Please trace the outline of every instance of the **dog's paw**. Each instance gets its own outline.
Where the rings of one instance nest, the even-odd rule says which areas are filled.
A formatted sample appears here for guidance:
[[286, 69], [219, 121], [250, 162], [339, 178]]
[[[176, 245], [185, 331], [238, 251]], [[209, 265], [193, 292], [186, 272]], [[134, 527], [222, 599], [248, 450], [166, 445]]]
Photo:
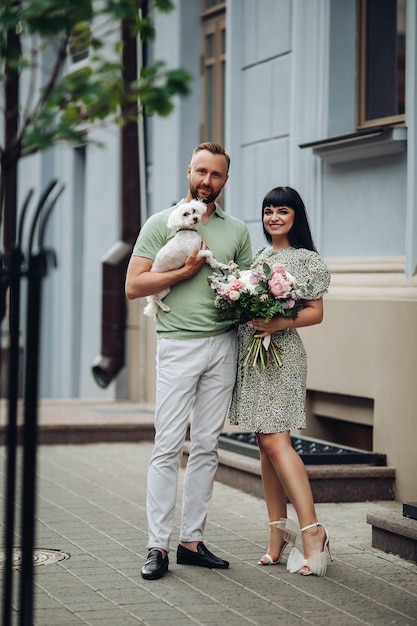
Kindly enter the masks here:
[[158, 310], [158, 307], [153, 298], [154, 297], [148, 297], [147, 300], [148, 303], [144, 309], [144, 315], [148, 316], [153, 317], [155, 316]]
[[[161, 300], [161, 294], [150, 296], [147, 297], [147, 304], [143, 311], [146, 316], [155, 317], [159, 309], [163, 310], [165, 312], [169, 312], [171, 311], [170, 307]], [[171, 289], [167, 289], [160, 293], [166, 295]]]
[[219, 265], [211, 251], [207, 249], [203, 250], [199, 250], [198, 257], [204, 257], [211, 268], [217, 268]]
[[207, 262], [212, 269], [217, 269], [228, 270], [230, 266], [219, 262], [211, 255], [212, 256], [207, 256]]

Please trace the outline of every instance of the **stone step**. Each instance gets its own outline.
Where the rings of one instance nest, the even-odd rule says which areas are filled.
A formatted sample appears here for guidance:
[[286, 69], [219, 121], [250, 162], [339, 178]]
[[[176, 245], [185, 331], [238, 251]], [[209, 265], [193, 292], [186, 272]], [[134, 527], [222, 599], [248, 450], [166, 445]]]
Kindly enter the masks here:
[[412, 562], [417, 564], [417, 520], [407, 517], [398, 513], [390, 513], [386, 514], [367, 514], [367, 523], [372, 526], [372, 546], [386, 553], [394, 554]]
[[417, 502], [404, 502], [403, 505], [403, 516], [411, 518], [415, 520], [417, 520]]
[[[38, 428], [38, 445], [47, 445], [81, 444], [102, 443], [118, 443], [126, 441], [130, 442], [153, 441], [155, 432], [153, 422], [147, 423], [112, 422], [108, 423], [90, 423], [65, 424], [40, 424]], [[0, 425], [0, 445], [6, 444], [6, 428]], [[17, 440], [20, 445], [22, 441], [23, 430], [21, 426], [18, 429], [18, 433]]]
[[[147, 406], [138, 407], [135, 403], [116, 403], [112, 404], [92, 402], [84, 403], [56, 401], [43, 401], [41, 405], [38, 433], [38, 443], [42, 445], [75, 444], [132, 441], [152, 441], [154, 436], [153, 417], [153, 407]], [[316, 502], [346, 502], [394, 499], [395, 468], [360, 464], [339, 465], [310, 465], [306, 464]], [[220, 461], [216, 476], [217, 480], [252, 494], [263, 497], [259, 466], [259, 459], [220, 449]], [[0, 424], [0, 444], [5, 445], [5, 424]], [[185, 458], [187, 454], [188, 441], [185, 447]], [[5, 418], [5, 408], [0, 417]]]
[[[307, 471], [311, 484], [315, 502], [359, 502], [376, 500], [394, 500], [395, 468], [391, 467], [360, 464], [339, 465], [306, 465]], [[216, 480], [255, 496], [263, 497], [263, 493], [260, 474], [260, 465], [258, 459], [219, 448], [219, 463], [216, 475]], [[188, 455], [189, 441], [185, 444], [183, 464], [185, 464]]]
[[[319, 465], [332, 464], [336, 465], [359, 464], [386, 466], [386, 455], [318, 439], [299, 435], [291, 435], [291, 439], [292, 445], [306, 465]], [[260, 457], [255, 433], [242, 433], [231, 432], [227, 433], [222, 433], [219, 439], [219, 446], [223, 449], [253, 457], [259, 459]]]

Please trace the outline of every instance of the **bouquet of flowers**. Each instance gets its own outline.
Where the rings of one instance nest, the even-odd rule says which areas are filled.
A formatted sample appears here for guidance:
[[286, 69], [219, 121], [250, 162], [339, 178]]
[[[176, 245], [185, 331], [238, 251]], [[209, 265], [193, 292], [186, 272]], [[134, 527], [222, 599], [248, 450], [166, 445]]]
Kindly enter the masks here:
[[[303, 305], [303, 299], [313, 287], [309, 282], [302, 286], [296, 284], [295, 278], [280, 264], [270, 265], [265, 262], [261, 265], [255, 265], [249, 270], [239, 270], [236, 264], [230, 263], [228, 273], [215, 273], [208, 277], [210, 286], [215, 292], [215, 305], [220, 311], [220, 319], [227, 319], [239, 323], [244, 323], [256, 318], [260, 318], [270, 321], [275, 317], [280, 316], [295, 319]], [[240, 358], [244, 365], [264, 368], [271, 363], [283, 367], [279, 349], [271, 341], [270, 335], [264, 338], [256, 337], [256, 332], [246, 345]]]

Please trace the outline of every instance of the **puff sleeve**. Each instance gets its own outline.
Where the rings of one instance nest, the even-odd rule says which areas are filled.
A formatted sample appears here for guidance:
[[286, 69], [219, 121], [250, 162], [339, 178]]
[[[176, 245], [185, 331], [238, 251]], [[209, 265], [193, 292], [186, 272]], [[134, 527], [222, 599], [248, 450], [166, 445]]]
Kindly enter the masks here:
[[306, 300], [316, 300], [322, 298], [328, 290], [330, 283], [330, 273], [328, 268], [322, 257], [318, 253], [307, 250], [303, 250], [304, 254], [300, 259], [299, 273], [296, 273], [296, 277], [300, 284], [304, 284], [308, 281], [310, 286], [307, 292], [302, 294]]

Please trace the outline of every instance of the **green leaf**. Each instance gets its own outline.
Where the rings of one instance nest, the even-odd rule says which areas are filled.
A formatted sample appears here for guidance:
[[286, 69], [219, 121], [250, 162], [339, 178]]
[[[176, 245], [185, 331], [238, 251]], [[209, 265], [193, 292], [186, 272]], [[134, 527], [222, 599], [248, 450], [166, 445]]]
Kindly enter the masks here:
[[272, 275], [272, 269], [265, 261], [263, 264], [263, 270], [265, 274], [266, 279], [269, 281]]

